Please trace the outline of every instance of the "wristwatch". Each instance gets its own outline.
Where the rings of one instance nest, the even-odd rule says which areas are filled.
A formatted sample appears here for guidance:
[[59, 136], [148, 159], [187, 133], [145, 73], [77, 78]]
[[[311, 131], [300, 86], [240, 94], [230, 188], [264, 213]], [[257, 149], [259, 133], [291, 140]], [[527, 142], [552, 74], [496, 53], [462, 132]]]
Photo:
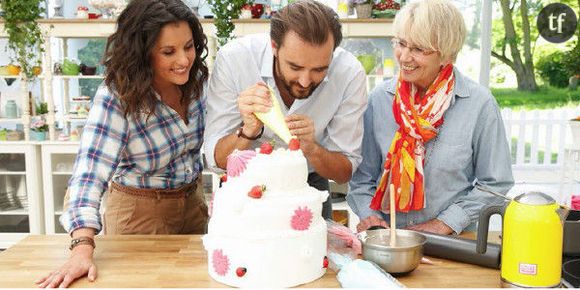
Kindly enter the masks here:
[[96, 246], [93, 238], [89, 237], [80, 237], [78, 238], [72, 239], [69, 248], [69, 250], [73, 250], [76, 246], [83, 244], [85, 244], [89, 245], [93, 247], [93, 249], [97, 247]]
[[260, 132], [257, 136], [253, 137], [248, 136], [243, 133], [243, 123], [238, 130], [237, 129], [236, 134], [238, 138], [241, 137], [245, 139], [254, 141], [255, 140], [259, 139], [263, 134], [264, 130], [264, 126], [263, 125]]

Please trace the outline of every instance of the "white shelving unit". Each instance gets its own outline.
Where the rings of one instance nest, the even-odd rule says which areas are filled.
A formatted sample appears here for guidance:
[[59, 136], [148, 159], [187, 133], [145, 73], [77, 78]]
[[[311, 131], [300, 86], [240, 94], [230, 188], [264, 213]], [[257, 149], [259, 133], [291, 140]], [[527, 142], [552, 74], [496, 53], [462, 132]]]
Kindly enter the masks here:
[[[19, 99], [22, 100], [21, 105], [22, 115], [18, 118], [0, 118], [0, 125], [5, 123], [16, 124], [22, 124], [24, 136], [24, 140], [30, 140], [30, 131], [31, 115], [32, 109], [28, 101], [29, 94], [28, 93], [28, 83], [26, 82], [20, 81], [19, 95]], [[0, 76], [0, 78], [7, 79], [15, 79], [22, 80], [20, 77], [8, 76]], [[0, 32], [0, 37], [4, 36]], [[0, 28], [4, 28], [1, 26], [0, 24]], [[41, 84], [42, 87], [42, 81]]]
[[30, 234], [40, 234], [44, 233], [42, 189], [39, 146], [35, 142], [15, 141], [13, 142], [0, 142], [0, 248], [6, 248], [10, 246]]
[[62, 213], [64, 198], [70, 177], [71, 177], [74, 163], [78, 150], [79, 142], [44, 142], [41, 147], [42, 160], [43, 160], [42, 168], [44, 184], [45, 224], [47, 234], [53, 234], [66, 233], [58, 221]]
[[[72, 175], [73, 166], [75, 161], [79, 146], [79, 142], [71, 142], [67, 141], [63, 142], [56, 141], [52, 142], [43, 142], [41, 146], [42, 166], [42, 175], [44, 190], [44, 204], [45, 208], [44, 215], [45, 226], [47, 234], [65, 234], [64, 228], [60, 224], [59, 219], [62, 214], [64, 198], [69, 180]], [[219, 178], [214, 174], [209, 171], [203, 171], [202, 176], [204, 183], [204, 187], [207, 198], [211, 197], [211, 192], [216, 189], [219, 184]], [[106, 205], [102, 205], [102, 211]]]

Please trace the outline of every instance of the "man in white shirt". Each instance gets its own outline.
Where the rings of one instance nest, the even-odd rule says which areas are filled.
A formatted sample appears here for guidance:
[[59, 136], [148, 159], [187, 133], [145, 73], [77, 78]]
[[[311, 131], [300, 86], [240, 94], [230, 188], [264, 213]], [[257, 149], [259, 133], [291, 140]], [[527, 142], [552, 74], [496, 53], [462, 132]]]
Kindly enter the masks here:
[[[342, 40], [341, 25], [336, 14], [328, 7], [316, 1], [301, 0], [293, 3], [280, 10], [271, 20], [271, 34], [253, 35], [231, 41], [218, 51], [207, 94], [207, 117], [204, 148], [208, 166], [213, 169], [225, 169], [227, 156], [235, 149], [242, 150], [256, 148], [266, 141], [275, 140], [277, 144], [283, 144], [282, 140], [255, 117], [254, 112], [267, 112], [272, 103], [268, 87], [272, 87], [280, 104], [291, 134], [297, 136], [309, 167], [308, 184], [320, 190], [328, 190], [328, 178], [340, 183], [348, 182], [361, 161], [361, 147], [363, 131], [363, 116], [367, 103], [365, 74], [361, 65], [353, 55], [338, 46]], [[328, 200], [323, 206], [323, 217], [331, 218], [332, 209]]]

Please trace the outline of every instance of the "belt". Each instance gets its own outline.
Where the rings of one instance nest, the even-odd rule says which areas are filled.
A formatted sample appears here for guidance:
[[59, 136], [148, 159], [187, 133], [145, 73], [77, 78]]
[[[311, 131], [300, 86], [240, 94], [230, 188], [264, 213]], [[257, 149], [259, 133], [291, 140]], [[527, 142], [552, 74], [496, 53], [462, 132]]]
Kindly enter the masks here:
[[138, 188], [126, 186], [113, 182], [111, 184], [112, 189], [127, 194], [140, 197], [152, 198], [161, 199], [174, 199], [185, 198], [189, 196], [196, 191], [197, 187], [197, 181], [192, 182], [177, 188], [171, 189], [142, 188]]

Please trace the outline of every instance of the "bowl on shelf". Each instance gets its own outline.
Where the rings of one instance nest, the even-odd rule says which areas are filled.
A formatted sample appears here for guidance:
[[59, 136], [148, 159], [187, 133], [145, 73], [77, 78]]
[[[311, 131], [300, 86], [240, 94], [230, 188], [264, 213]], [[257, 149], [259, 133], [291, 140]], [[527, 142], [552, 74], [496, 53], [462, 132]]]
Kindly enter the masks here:
[[10, 63], [7, 67], [7, 68], [9, 75], [16, 76], [18, 76], [19, 75], [21, 71], [21, 67], [17, 65], [11, 64]]
[[10, 75], [8, 68], [8, 66], [0, 66], [0, 75], [2, 76], [6, 76]]
[[386, 9], [384, 10], [373, 10], [372, 15], [375, 18], [394, 18], [399, 10], [393, 9]]
[[80, 71], [82, 75], [96, 75], [97, 67], [95, 66], [88, 66], [84, 64], [81, 64], [80, 67]]
[[63, 75], [67, 75], [71, 76], [78, 75], [80, 71], [80, 65], [75, 62], [71, 60], [65, 59], [62, 64], [61, 66], [62, 72]]
[[72, 101], [75, 102], [87, 102], [91, 101], [91, 97], [86, 95], [82, 95], [78, 96], [72, 97]]
[[9, 141], [19, 141], [23, 139], [23, 132], [21, 131], [8, 131], [6, 135], [6, 140]]

